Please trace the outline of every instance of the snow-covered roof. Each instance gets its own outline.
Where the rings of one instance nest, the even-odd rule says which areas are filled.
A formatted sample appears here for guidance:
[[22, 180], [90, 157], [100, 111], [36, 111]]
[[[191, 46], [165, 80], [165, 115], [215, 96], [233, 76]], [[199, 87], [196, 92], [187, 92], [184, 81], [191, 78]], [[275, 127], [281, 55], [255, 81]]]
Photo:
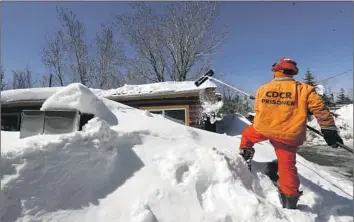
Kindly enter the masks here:
[[[150, 96], [165, 95], [175, 94], [186, 93], [198, 92], [207, 88], [216, 88], [215, 84], [207, 80], [202, 86], [196, 87], [193, 81], [176, 82], [172, 81], [167, 82], [156, 83], [137, 85], [125, 85], [121, 87], [114, 89], [107, 90], [95, 89], [91, 89], [96, 95], [101, 97], [121, 99], [127, 98], [138, 97]], [[40, 101], [45, 100], [58, 91], [64, 87], [46, 87], [44, 88], [40, 88], [20, 89], [1, 91], [1, 103], [6, 103], [18, 101]]]
[[48, 98], [60, 89], [63, 87], [53, 87], [51, 88], [39, 88], [19, 89], [15, 89], [11, 90], [1, 91], [1, 103], [14, 101], [27, 100], [44, 100]]
[[156, 83], [137, 85], [127, 85], [127, 84], [122, 87], [116, 89], [112, 89], [100, 92], [99, 96], [102, 96], [108, 98], [113, 98], [111, 97], [119, 98], [140, 97], [144, 96], [159, 95], [174, 94], [187, 93], [198, 92], [207, 88], [216, 88], [216, 85], [210, 81], [206, 81], [203, 85], [199, 86], [200, 87], [195, 86], [194, 81], [186, 81], [182, 82], [172, 81]]

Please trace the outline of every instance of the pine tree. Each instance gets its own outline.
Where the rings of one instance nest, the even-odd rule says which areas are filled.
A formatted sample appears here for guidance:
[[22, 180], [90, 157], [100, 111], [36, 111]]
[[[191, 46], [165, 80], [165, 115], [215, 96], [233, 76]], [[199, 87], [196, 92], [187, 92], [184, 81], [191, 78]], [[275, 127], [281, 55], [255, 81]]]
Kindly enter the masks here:
[[337, 97], [338, 101], [337, 99], [337, 104], [345, 104], [345, 103], [347, 100], [347, 98], [345, 94], [345, 90], [342, 88], [341, 87], [339, 95]]
[[326, 106], [330, 107], [334, 105], [333, 96], [333, 94], [324, 94], [322, 97], [326, 105]]
[[315, 79], [312, 73], [308, 68], [305, 74], [304, 80], [306, 84], [313, 86], [316, 86], [317, 85], [315, 81]]

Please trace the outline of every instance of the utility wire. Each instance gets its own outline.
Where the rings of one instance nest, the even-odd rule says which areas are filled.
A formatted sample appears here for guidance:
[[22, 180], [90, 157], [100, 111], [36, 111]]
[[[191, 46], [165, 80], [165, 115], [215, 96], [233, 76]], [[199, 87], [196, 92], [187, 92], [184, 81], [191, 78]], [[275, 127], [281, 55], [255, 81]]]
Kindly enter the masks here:
[[350, 71], [343, 72], [334, 76], [328, 78], [322, 79], [324, 80], [317, 81], [317, 83], [325, 81], [336, 77], [350, 72], [353, 70], [348, 70]]

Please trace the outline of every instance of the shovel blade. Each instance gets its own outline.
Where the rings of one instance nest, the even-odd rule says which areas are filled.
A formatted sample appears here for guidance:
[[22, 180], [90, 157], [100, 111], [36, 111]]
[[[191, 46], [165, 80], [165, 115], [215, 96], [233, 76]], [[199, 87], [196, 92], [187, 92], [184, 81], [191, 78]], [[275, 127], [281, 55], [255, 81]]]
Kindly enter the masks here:
[[209, 71], [197, 80], [195, 81], [195, 85], [198, 87], [204, 83], [208, 78], [214, 75], [214, 72], [211, 70], [209, 70]]

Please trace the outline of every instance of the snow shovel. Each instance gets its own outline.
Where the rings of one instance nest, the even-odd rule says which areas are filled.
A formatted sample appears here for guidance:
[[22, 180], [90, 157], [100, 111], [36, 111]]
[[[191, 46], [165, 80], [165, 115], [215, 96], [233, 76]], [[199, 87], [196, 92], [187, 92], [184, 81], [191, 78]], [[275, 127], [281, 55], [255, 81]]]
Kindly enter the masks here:
[[209, 77], [213, 76], [214, 74], [215, 73], [211, 70], [209, 70], [209, 71], [197, 80], [195, 81], [195, 85], [198, 87], [204, 83], [205, 81], [209, 79]]
[[211, 70], [209, 71], [197, 80], [195, 81], [195, 85], [198, 87], [202, 84], [208, 79], [215, 81], [228, 87], [242, 93], [243, 94], [249, 96], [250, 99], [253, 100], [255, 99], [255, 97], [249, 94], [238, 89], [237, 88], [227, 84], [217, 79], [212, 77], [214, 74], [215, 73]]
[[[337, 142], [336, 144], [342, 148], [348, 151], [349, 152], [353, 153], [353, 149], [352, 149], [349, 147], [343, 144]], [[315, 133], [323, 137], [323, 134], [319, 131], [312, 127], [308, 125], [307, 126], [308, 130], [309, 129]]]

